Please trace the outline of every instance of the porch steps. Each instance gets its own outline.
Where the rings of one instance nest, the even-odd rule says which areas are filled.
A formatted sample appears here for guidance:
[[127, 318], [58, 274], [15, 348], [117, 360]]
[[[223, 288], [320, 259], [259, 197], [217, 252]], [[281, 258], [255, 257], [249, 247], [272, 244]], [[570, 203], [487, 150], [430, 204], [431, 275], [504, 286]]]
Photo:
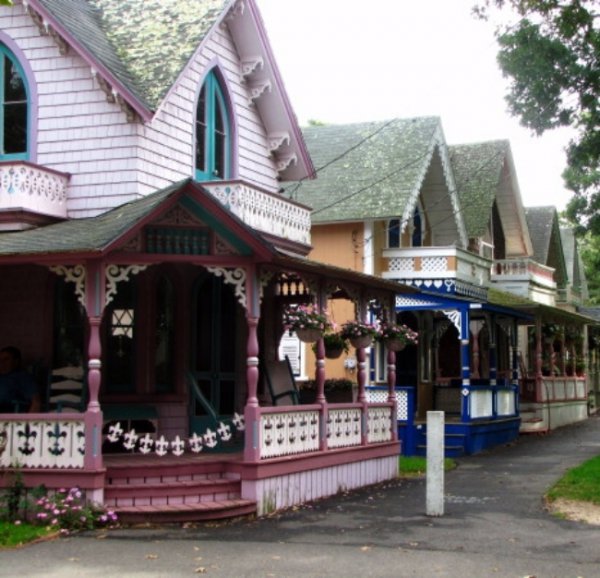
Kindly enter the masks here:
[[127, 463], [107, 464], [105, 492], [105, 505], [116, 512], [121, 522], [126, 523], [154, 522], [152, 523], [208, 521], [254, 514], [257, 508], [255, 501], [241, 499], [241, 483], [239, 475], [228, 471], [227, 462], [191, 462], [184, 459], [182, 463], [172, 462], [162, 464]]
[[[463, 456], [465, 453], [465, 441], [466, 436], [463, 434], [445, 433], [444, 440], [444, 455], [448, 458], [454, 458]], [[426, 432], [424, 427], [422, 437], [417, 445], [417, 455], [426, 456], [427, 449], [426, 438]]]

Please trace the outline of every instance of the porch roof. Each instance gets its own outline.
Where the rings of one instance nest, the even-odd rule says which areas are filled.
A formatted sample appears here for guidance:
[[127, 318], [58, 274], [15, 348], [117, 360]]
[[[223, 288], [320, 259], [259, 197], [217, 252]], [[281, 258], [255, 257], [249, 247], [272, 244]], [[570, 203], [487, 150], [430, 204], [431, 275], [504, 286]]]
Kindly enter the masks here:
[[539, 303], [511, 293], [500, 291], [494, 288], [490, 288], [488, 292], [488, 299], [490, 303], [506, 307], [528, 313], [533, 316], [540, 315], [546, 320], [559, 322], [595, 325], [599, 324], [597, 320], [591, 317], [559, 308]]
[[452, 295], [442, 295], [435, 293], [419, 292], [419, 295], [412, 295], [406, 298], [398, 297], [396, 301], [396, 306], [397, 310], [435, 310], [439, 311], [456, 309], [461, 310], [477, 311], [478, 310], [495, 312], [521, 319], [532, 319], [532, 315], [528, 312], [521, 311], [494, 301], [489, 298], [487, 302], [477, 301], [464, 297]]
[[254, 250], [253, 262], [272, 265], [279, 269], [286, 269], [350, 283], [391, 294], [402, 293], [415, 293], [417, 290], [396, 282], [285, 253], [239, 219], [203, 189], [202, 185], [189, 178], [140, 199], [125, 204], [98, 216], [81, 219], [75, 219], [24, 231], [0, 233], [0, 262], [24, 263], [50, 259], [55, 262], [92, 257], [101, 257], [120, 247], [140, 228], [173, 204], [184, 194], [190, 194], [207, 205], [212, 213], [222, 224], [227, 220]]

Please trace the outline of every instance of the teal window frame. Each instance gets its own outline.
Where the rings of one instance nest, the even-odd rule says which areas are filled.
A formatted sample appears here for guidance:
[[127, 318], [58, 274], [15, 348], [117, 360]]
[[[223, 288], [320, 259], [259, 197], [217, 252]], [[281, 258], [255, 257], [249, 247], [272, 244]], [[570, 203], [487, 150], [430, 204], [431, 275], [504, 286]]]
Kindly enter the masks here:
[[[0, 160], [25, 160], [29, 159], [30, 137], [31, 103], [30, 92], [25, 72], [19, 61], [11, 50], [8, 49], [5, 45], [0, 43], [0, 108], [1, 112], [0, 117]], [[5, 153], [5, 132], [7, 117], [6, 109], [7, 105], [12, 106], [22, 104], [25, 103], [26, 107], [25, 136], [25, 151]], [[20, 76], [25, 94], [25, 101], [10, 101], [7, 103], [6, 86], [5, 88], [7, 69], [6, 62], [9, 61]]]
[[195, 126], [195, 178], [199, 181], [223, 180], [230, 177], [231, 167], [231, 124], [229, 111], [221, 84], [215, 72], [211, 71], [206, 77], [200, 92], [197, 104]]

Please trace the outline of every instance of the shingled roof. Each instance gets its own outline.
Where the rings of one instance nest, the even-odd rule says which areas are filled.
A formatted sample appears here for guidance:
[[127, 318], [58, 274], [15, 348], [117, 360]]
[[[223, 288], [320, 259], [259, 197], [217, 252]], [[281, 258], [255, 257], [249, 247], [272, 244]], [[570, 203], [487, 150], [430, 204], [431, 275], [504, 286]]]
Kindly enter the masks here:
[[320, 125], [303, 128], [304, 138], [318, 173], [317, 180], [285, 184], [285, 194], [313, 208], [312, 223], [318, 223], [360, 220], [367, 218], [392, 218], [402, 214], [408, 201], [419, 189], [427, 172], [435, 147], [444, 142], [440, 119], [437, 116], [340, 125]]
[[90, 218], [74, 219], [25, 231], [0, 233], [0, 256], [64, 253], [99, 252], [151, 212], [155, 208], [180, 189], [189, 179], [134, 201], [127, 203], [98, 216]]
[[504, 140], [449, 146], [449, 153], [466, 229], [470, 238], [481, 237], [486, 233], [493, 207], [498, 191], [506, 156], [510, 146], [508, 141]]
[[552, 236], [555, 224], [556, 208], [553, 206], [541, 206], [539, 207], [528, 207], [525, 209], [528, 227], [534, 250], [534, 257], [537, 262], [544, 264], [548, 262]]
[[169, 89], [231, 0], [37, 0], [36, 4], [42, 6], [88, 53], [92, 55], [104, 66], [149, 109], [154, 110]]

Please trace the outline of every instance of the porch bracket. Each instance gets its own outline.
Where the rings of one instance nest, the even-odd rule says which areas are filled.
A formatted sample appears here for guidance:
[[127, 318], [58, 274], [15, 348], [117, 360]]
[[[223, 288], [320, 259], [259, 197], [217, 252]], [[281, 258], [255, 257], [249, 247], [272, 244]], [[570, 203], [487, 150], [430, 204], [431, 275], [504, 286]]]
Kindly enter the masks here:
[[462, 335], [462, 331], [461, 328], [462, 324], [461, 313], [459, 310], [444, 310], [443, 313], [457, 329], [459, 335]]
[[59, 265], [51, 266], [48, 268], [54, 273], [65, 277], [65, 281], [70, 282], [75, 284], [75, 293], [79, 301], [85, 309], [87, 305], [86, 300], [86, 268], [82, 265], [67, 266]]
[[234, 293], [239, 302], [246, 311], [248, 308], [247, 297], [245, 291], [245, 285], [247, 274], [245, 268], [230, 268], [207, 266], [206, 268], [209, 272], [218, 277], [223, 277], [224, 282], [235, 287]]
[[106, 281], [106, 287], [105, 306], [109, 304], [113, 299], [114, 296], [117, 292], [117, 283], [123, 281], [127, 281], [132, 274], [137, 274], [146, 269], [148, 265], [117, 265], [113, 264], [107, 266], [105, 271]]

